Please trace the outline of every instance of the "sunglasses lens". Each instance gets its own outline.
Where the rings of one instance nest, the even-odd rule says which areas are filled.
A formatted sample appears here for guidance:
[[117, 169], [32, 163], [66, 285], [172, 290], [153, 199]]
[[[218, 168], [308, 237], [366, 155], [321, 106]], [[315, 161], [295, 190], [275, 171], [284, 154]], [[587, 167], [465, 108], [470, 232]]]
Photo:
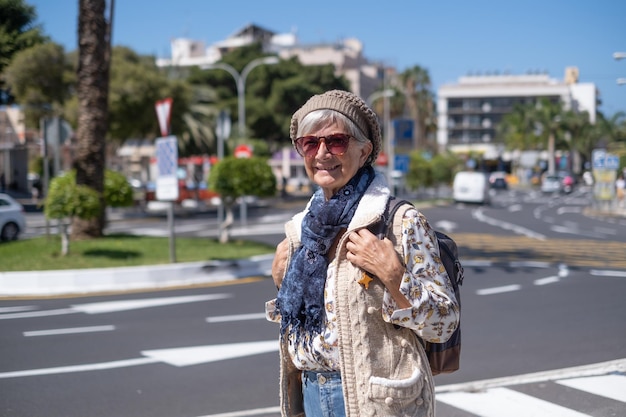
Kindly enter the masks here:
[[315, 155], [319, 147], [320, 138], [313, 136], [306, 136], [297, 139], [295, 143], [296, 149], [300, 155], [304, 156], [308, 156]]
[[318, 152], [320, 144], [323, 141], [327, 150], [333, 155], [342, 155], [346, 152], [350, 139], [350, 135], [338, 133], [339, 134], [333, 134], [326, 137], [306, 136], [296, 139], [295, 143], [296, 149], [301, 156], [312, 157]]
[[334, 155], [341, 155], [346, 152], [349, 142], [351, 136], [344, 134], [333, 134], [326, 137], [326, 146], [330, 153]]

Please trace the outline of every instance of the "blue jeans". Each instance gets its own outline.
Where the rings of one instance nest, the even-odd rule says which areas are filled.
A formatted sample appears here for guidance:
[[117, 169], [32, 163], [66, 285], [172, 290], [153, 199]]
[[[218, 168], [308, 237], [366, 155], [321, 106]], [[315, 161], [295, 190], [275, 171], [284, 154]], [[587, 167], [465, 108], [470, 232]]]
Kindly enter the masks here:
[[304, 400], [304, 408], [306, 416], [319, 417], [345, 417], [345, 408], [341, 380], [341, 376], [339, 372], [321, 372], [303, 371], [302, 376], [302, 381]]

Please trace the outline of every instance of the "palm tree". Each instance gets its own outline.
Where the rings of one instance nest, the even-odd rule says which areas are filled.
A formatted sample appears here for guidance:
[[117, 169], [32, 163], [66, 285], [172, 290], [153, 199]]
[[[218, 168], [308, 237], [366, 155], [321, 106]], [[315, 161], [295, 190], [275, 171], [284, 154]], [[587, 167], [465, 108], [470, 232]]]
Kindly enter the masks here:
[[498, 126], [498, 135], [508, 150], [533, 150], [541, 148], [541, 142], [536, 132], [535, 120], [533, 118], [533, 114], [535, 109], [533, 104], [529, 104], [523, 105], [519, 104], [514, 107], [512, 112], [507, 114], [503, 117], [501, 122]]
[[592, 151], [595, 145], [595, 141], [591, 134], [593, 126], [590, 122], [589, 113], [585, 111], [580, 113], [572, 110], [568, 110], [563, 113], [563, 126], [565, 130], [565, 143], [569, 150], [572, 157], [572, 165], [574, 173], [579, 173], [585, 162], [590, 160]]
[[546, 98], [542, 98], [536, 103], [534, 112], [532, 116], [536, 123], [541, 137], [546, 141], [546, 135], [547, 137], [548, 165], [548, 173], [555, 173], [555, 152], [557, 136], [562, 135], [563, 131], [563, 105], [560, 101], [553, 102]]
[[191, 155], [199, 153], [216, 153], [217, 149], [216, 137], [215, 132], [219, 110], [216, 104], [218, 98], [215, 90], [209, 86], [203, 85], [194, 85], [191, 102], [189, 108], [182, 116], [185, 130], [178, 138], [179, 153], [182, 155]]
[[436, 130], [436, 119], [434, 113], [434, 102], [432, 90], [432, 84], [428, 70], [419, 66], [414, 66], [401, 73], [399, 78], [403, 86], [407, 109], [410, 117], [415, 122], [414, 137], [414, 148], [423, 148], [428, 147], [428, 136]]
[[72, 228], [72, 239], [78, 239], [102, 236], [105, 223], [105, 206], [103, 197], [105, 162], [105, 141], [108, 125], [108, 99], [111, 46], [111, 34], [114, 5], [114, 0], [110, 0], [109, 21], [105, 18], [106, 0], [80, 0], [78, 28], [79, 57], [77, 75], [78, 119], [76, 153], [75, 157], [76, 185], [84, 185], [98, 192], [101, 204], [99, 216], [89, 220], [77, 219]]

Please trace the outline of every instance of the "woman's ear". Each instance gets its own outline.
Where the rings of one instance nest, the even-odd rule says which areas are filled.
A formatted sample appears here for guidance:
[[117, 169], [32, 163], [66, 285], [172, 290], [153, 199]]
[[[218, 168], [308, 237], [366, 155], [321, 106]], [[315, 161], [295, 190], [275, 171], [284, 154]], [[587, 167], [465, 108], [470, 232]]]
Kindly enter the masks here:
[[359, 166], [362, 167], [371, 154], [373, 149], [373, 145], [371, 141], [369, 141], [362, 147], [361, 151], [360, 160]]

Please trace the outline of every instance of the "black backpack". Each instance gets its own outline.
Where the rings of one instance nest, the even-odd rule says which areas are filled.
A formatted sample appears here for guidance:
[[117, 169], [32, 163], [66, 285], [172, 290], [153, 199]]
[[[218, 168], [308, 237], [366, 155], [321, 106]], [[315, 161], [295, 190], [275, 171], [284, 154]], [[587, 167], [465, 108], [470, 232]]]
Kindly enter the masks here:
[[[445, 343], [431, 343], [422, 341], [429, 360], [432, 373], [435, 375], [442, 373], [450, 373], [459, 370], [461, 342], [461, 330], [459, 321], [459, 325], [450, 338]], [[464, 277], [464, 271], [458, 256], [458, 249], [454, 240], [447, 235], [439, 231], [435, 231], [439, 246], [441, 259], [447, 273], [450, 278], [460, 310], [461, 305], [459, 285], [462, 285]], [[385, 238], [389, 229], [393, 230], [393, 223], [396, 212], [401, 206], [406, 205], [414, 207], [411, 202], [404, 200], [399, 200], [392, 196], [388, 202], [378, 233], [379, 238]]]

